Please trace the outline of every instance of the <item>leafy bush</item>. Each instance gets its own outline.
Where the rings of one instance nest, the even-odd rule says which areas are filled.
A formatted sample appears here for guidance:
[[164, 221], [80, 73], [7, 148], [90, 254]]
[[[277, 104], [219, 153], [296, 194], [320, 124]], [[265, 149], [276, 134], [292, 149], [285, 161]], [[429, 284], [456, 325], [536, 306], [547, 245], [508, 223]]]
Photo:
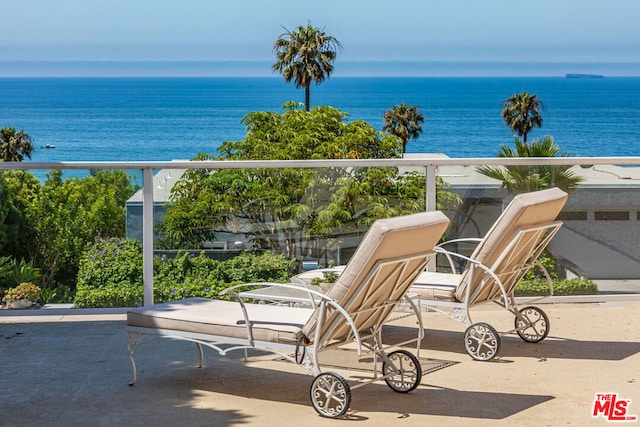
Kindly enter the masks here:
[[[198, 255], [186, 252], [171, 259], [154, 257], [154, 302], [165, 302], [190, 297], [218, 298], [218, 293], [229, 286], [245, 283], [265, 281], [274, 282], [285, 282], [291, 275], [294, 262], [282, 256], [268, 252], [260, 254], [246, 252], [226, 261], [219, 261], [206, 257], [203, 253]], [[143, 300], [142, 248], [137, 241], [125, 239], [99, 239], [88, 248], [80, 263], [76, 296], [74, 301], [75, 307], [116, 307], [141, 305]]]
[[87, 248], [80, 260], [79, 270], [77, 280], [77, 289], [73, 304], [77, 307], [115, 307], [140, 305], [143, 293], [143, 280], [142, 247], [136, 240], [130, 239], [109, 238], [105, 239], [100, 238]]
[[[560, 296], [581, 295], [594, 295], [598, 294], [598, 289], [596, 284], [590, 280], [582, 279], [565, 279], [563, 280], [553, 280], [554, 295]], [[522, 280], [516, 287], [514, 293], [515, 297], [522, 296], [543, 296], [549, 294], [549, 288], [545, 279], [533, 279], [531, 280]]]
[[[581, 295], [593, 295], [598, 294], [598, 289], [595, 283], [586, 279], [566, 279], [560, 280], [558, 277], [558, 261], [551, 253], [545, 250], [538, 259], [546, 269], [552, 281], [554, 291], [554, 295], [562, 296]], [[522, 281], [516, 286], [514, 296], [543, 296], [549, 294], [549, 288], [547, 282], [543, 278], [544, 274], [541, 268], [536, 264], [531, 270], [526, 273]]]
[[78, 286], [74, 300], [74, 306], [78, 308], [115, 307], [129, 307], [141, 305], [143, 300], [143, 288], [142, 284], [132, 284], [128, 282], [110, 284], [97, 288], [85, 288]]
[[173, 259], [156, 259], [154, 270], [154, 301], [159, 302], [171, 301], [183, 298], [194, 297], [219, 298], [218, 293], [230, 286], [246, 283], [257, 282], [286, 282], [291, 275], [293, 260], [288, 260], [282, 255], [276, 255], [270, 252], [260, 254], [245, 252], [235, 257], [225, 261], [218, 261], [208, 258], [203, 254], [197, 255], [190, 253], [184, 253]]
[[94, 241], [96, 236], [112, 236], [124, 233], [125, 227], [125, 202], [134, 194], [135, 190], [126, 171], [111, 171], [107, 170], [91, 171], [91, 176], [62, 179], [62, 171], [52, 170], [33, 200], [26, 208], [27, 217], [34, 236], [29, 246], [37, 265], [42, 269], [42, 277], [40, 281], [42, 285], [52, 287], [56, 284], [64, 284], [74, 288], [79, 268], [79, 263], [87, 245]]

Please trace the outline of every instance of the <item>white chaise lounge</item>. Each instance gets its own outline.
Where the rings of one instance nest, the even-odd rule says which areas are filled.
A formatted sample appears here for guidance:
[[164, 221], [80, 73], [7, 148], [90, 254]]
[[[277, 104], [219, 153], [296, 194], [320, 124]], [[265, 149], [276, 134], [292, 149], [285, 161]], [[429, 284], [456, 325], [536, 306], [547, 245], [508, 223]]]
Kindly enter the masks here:
[[[324, 372], [318, 362], [317, 354], [327, 348], [354, 343], [359, 354], [363, 348], [373, 352], [376, 360], [382, 360], [382, 377], [393, 391], [408, 392], [418, 386], [421, 379], [421, 366], [414, 354], [402, 349], [389, 353], [382, 347], [380, 331], [386, 319], [403, 297], [433, 254], [433, 249], [448, 226], [449, 220], [441, 212], [429, 212], [376, 221], [370, 228], [336, 283], [326, 295], [310, 291], [319, 302], [316, 309], [264, 304], [254, 304], [243, 301], [234, 287], [222, 292], [236, 297], [237, 301], [214, 300], [193, 298], [129, 310], [127, 317], [128, 348], [133, 370], [132, 386], [137, 380], [134, 350], [147, 334], [195, 342], [199, 348], [201, 366], [203, 362], [202, 345], [212, 348], [222, 355], [232, 350], [252, 348], [280, 354], [315, 376], [311, 386], [311, 402], [316, 411], [323, 416], [335, 418], [344, 415], [349, 408], [351, 397], [349, 383], [340, 375], [334, 372]], [[267, 284], [273, 286], [300, 288], [293, 285]]]
[[[464, 341], [466, 351], [475, 360], [490, 360], [498, 354], [500, 347], [500, 336], [492, 326], [486, 323], [473, 323], [469, 309], [479, 304], [494, 301], [515, 315], [515, 328], [505, 333], [516, 332], [525, 342], [539, 342], [547, 336], [550, 327], [549, 320], [542, 309], [532, 306], [519, 308], [514, 297], [514, 288], [530, 268], [536, 263], [538, 258], [562, 225], [556, 219], [567, 199], [567, 193], [557, 188], [516, 195], [482, 239], [459, 239], [448, 241], [436, 247], [436, 252], [448, 258], [452, 273], [446, 273], [426, 271], [421, 274], [409, 291], [420, 296], [420, 305], [443, 313], [466, 326]], [[470, 257], [445, 249], [466, 241], [475, 241], [477, 245]], [[549, 285], [551, 295], [553, 290], [550, 278], [543, 266], [539, 264]], [[456, 268], [456, 263], [461, 261], [464, 266], [459, 274]]]

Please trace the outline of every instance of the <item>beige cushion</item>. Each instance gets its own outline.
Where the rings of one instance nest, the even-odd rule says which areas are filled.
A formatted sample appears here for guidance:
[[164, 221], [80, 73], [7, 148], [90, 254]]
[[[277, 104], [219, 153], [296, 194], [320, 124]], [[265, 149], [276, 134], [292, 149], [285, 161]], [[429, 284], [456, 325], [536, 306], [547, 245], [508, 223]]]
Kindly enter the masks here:
[[[424, 266], [426, 260], [450, 223], [448, 219], [442, 212], [426, 212], [416, 214], [379, 220], [372, 224], [356, 251], [331, 289], [327, 292], [327, 296], [335, 301], [353, 317], [359, 331], [365, 330], [379, 323], [380, 317], [388, 315], [390, 311], [385, 308], [373, 311], [369, 309], [389, 300], [396, 301], [401, 299]], [[338, 338], [349, 333], [350, 329], [342, 317], [332, 312], [322, 325], [321, 334], [325, 339]], [[413, 257], [418, 258], [401, 271], [391, 265], [382, 265], [385, 261], [409, 259]], [[316, 313], [303, 328], [303, 334], [307, 337], [312, 338], [317, 323], [318, 313]], [[363, 310], [368, 310], [358, 315], [354, 313]]]
[[[148, 328], [161, 329], [228, 337], [233, 338], [247, 339], [247, 330], [240, 303], [233, 301], [214, 300], [202, 298], [191, 298], [182, 300], [133, 309], [127, 312], [127, 325]], [[301, 329], [313, 313], [313, 309], [288, 307], [265, 304], [246, 304], [248, 314], [254, 339], [266, 342], [289, 343], [295, 343]]]
[[434, 301], [445, 301], [456, 302], [454, 294], [462, 278], [462, 274], [451, 274], [425, 271], [420, 274], [415, 282], [410, 288], [410, 292], [418, 295], [422, 299]]
[[[557, 188], [552, 188], [544, 190], [516, 195], [490, 229], [475, 250], [471, 257], [491, 269], [500, 276], [502, 272], [510, 271], [519, 264], [523, 264], [526, 260], [527, 251], [522, 251], [522, 256], [513, 257], [508, 263], [502, 263], [499, 267], [495, 265], [502, 252], [514, 238], [519, 230], [524, 228], [553, 222], [561, 211], [568, 197], [567, 193]], [[497, 286], [488, 286], [482, 281], [487, 279], [486, 275], [474, 273], [474, 277], [469, 277], [470, 269], [467, 268], [463, 273], [463, 277], [459, 286], [455, 293], [455, 298], [462, 302], [469, 280], [473, 293], [477, 291], [479, 286], [483, 286], [482, 290], [475, 295], [473, 299], [469, 301], [469, 306], [478, 301], [484, 301], [495, 297], [499, 290]], [[508, 290], [517, 283], [506, 283]]]

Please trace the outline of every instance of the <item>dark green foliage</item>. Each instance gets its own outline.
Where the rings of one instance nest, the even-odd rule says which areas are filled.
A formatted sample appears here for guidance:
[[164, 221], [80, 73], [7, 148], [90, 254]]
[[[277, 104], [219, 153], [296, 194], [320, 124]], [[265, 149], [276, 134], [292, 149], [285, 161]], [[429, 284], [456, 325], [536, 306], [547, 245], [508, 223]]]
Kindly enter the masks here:
[[170, 301], [188, 297], [197, 297], [218, 298], [218, 293], [230, 286], [255, 282], [286, 282], [292, 274], [293, 261], [287, 259], [282, 256], [267, 252], [261, 254], [245, 252], [235, 257], [225, 261], [218, 261], [208, 258], [203, 254], [197, 255], [189, 253], [184, 253], [173, 259], [156, 259], [154, 271], [154, 302]]
[[527, 145], [527, 134], [535, 127], [541, 127], [543, 123], [541, 112], [545, 107], [543, 103], [539, 100], [535, 94], [532, 95], [524, 91], [522, 93], [514, 94], [502, 103], [503, 108], [502, 113], [502, 118], [509, 128], [517, 133], [517, 135], [523, 137], [524, 145]]
[[33, 266], [31, 261], [27, 262], [24, 260], [16, 261], [11, 259], [11, 257], [0, 257], [0, 293], [9, 288], [28, 282], [36, 282], [40, 277], [40, 269]]
[[0, 257], [0, 280], [7, 276], [10, 273], [11, 269], [11, 258], [9, 257]]
[[143, 258], [141, 245], [136, 239], [113, 238], [99, 238], [89, 246], [80, 259], [77, 282], [78, 286], [97, 288], [108, 284], [125, 282], [142, 283], [143, 277]]
[[539, 278], [544, 278], [544, 272], [540, 267], [538, 263], [540, 263], [543, 265], [552, 280], [558, 279], [558, 261], [546, 248], [538, 258], [538, 262], [524, 275], [523, 280], [531, 280]]
[[12, 127], [7, 127], [0, 129], [0, 161], [13, 162], [21, 162], [26, 157], [30, 159], [33, 150], [33, 146], [31, 138], [24, 130], [16, 131], [16, 129]]
[[422, 124], [424, 121], [424, 117], [420, 111], [420, 106], [410, 106], [405, 103], [400, 103], [384, 113], [383, 118], [384, 123], [383, 130], [392, 134], [402, 139], [403, 147], [402, 151], [405, 153], [407, 144], [410, 139], [417, 139], [422, 132]]
[[63, 180], [61, 171], [53, 170], [43, 185], [32, 173], [21, 171], [0, 173], [0, 196], [4, 197], [0, 209], [0, 253], [10, 255], [14, 259], [26, 259], [31, 268], [40, 268], [41, 274], [39, 285], [44, 289], [58, 288], [56, 294], [59, 299], [68, 298], [75, 285], [80, 256], [86, 245], [98, 236], [119, 235], [124, 234], [125, 222], [125, 203], [135, 190], [126, 171], [92, 171], [90, 176], [82, 178], [75, 177]]
[[[399, 175], [396, 168], [324, 168], [316, 170], [287, 168], [283, 169], [260, 169], [188, 170], [172, 189], [171, 199], [161, 228], [164, 233], [163, 245], [167, 247], [198, 247], [204, 241], [213, 238], [216, 233], [229, 231], [230, 226], [235, 226], [237, 232], [249, 237], [254, 248], [284, 253], [288, 258], [300, 258], [310, 252], [322, 254], [335, 236], [361, 235], [375, 219], [418, 212], [425, 209], [425, 177], [415, 173]], [[301, 159], [356, 159], [397, 158], [401, 156], [401, 140], [397, 137], [380, 133], [361, 120], [345, 123], [348, 115], [332, 107], [315, 107], [310, 111], [301, 110], [297, 103], [286, 103], [283, 113], [257, 112], [247, 115], [243, 121], [247, 129], [246, 137], [240, 142], [225, 142], [219, 149], [219, 157], [201, 154], [195, 160], [223, 159], [228, 160]], [[440, 210], [453, 207], [459, 199], [446, 190], [440, 179], [437, 198]]]
[[[528, 166], [507, 166], [503, 167], [481, 166], [476, 169], [479, 173], [503, 182], [502, 187], [514, 194], [529, 192], [557, 186], [567, 192], [572, 192], [583, 179], [570, 169], [569, 165], [556, 165]], [[497, 153], [497, 158], [534, 157], [568, 157], [568, 153], [562, 152], [551, 136], [545, 136], [538, 141], [533, 140], [529, 145], [515, 137], [515, 150], [505, 145], [501, 145], [501, 151]]]
[[35, 251], [35, 234], [34, 225], [27, 217], [29, 208], [38, 195], [41, 185], [37, 178], [28, 171], [0, 171], [0, 210], [0, 253], [9, 255], [14, 259], [32, 259]]
[[28, 207], [27, 216], [35, 231], [35, 237], [32, 243], [36, 264], [41, 266], [43, 275], [41, 283], [45, 286], [50, 286], [57, 282], [74, 287], [80, 258], [87, 244], [99, 236], [123, 235], [125, 226], [125, 202], [134, 192], [135, 188], [130, 182], [129, 176], [123, 171], [102, 171], [92, 172], [91, 176], [82, 178], [73, 177], [62, 181], [61, 171], [52, 171], [33, 202]]
[[5, 280], [9, 281], [13, 286], [18, 285], [21, 283], [29, 282], [33, 282], [37, 281], [40, 277], [40, 268], [34, 267], [32, 261], [27, 262], [23, 259], [18, 262], [12, 262], [11, 269], [7, 275], [6, 274]]
[[[203, 254], [197, 255], [185, 252], [171, 259], [155, 257], [154, 262], [154, 302], [165, 302], [190, 297], [218, 298], [218, 293], [232, 285], [254, 282], [284, 282], [292, 275], [293, 261], [269, 252], [259, 254], [246, 252], [226, 261], [219, 261], [208, 258]], [[98, 240], [90, 246], [82, 258], [78, 275], [78, 285], [74, 305], [78, 307], [120, 307], [141, 305], [143, 300], [142, 249], [136, 240], [110, 238]]]
[[305, 88], [305, 108], [308, 112], [310, 105], [310, 86], [312, 82], [318, 84], [328, 78], [333, 71], [333, 63], [341, 46], [340, 42], [335, 38], [326, 34], [323, 29], [314, 27], [310, 23], [306, 26], [299, 26], [293, 31], [286, 30], [275, 42], [273, 48], [277, 61], [272, 65], [272, 69], [281, 73], [288, 84], [294, 80], [297, 88]]
[[[585, 279], [566, 279], [562, 280], [553, 280], [554, 295], [558, 296], [585, 295], [598, 295], [598, 290], [597, 285], [592, 281]], [[515, 297], [524, 296], [544, 296], [549, 295], [549, 287], [545, 279], [532, 279], [530, 280], [522, 280], [516, 287], [514, 293]]]
[[74, 303], [76, 307], [116, 307], [140, 305], [143, 298], [143, 264], [142, 247], [136, 240], [113, 238], [103, 239], [99, 238], [89, 246], [80, 259], [76, 292]]

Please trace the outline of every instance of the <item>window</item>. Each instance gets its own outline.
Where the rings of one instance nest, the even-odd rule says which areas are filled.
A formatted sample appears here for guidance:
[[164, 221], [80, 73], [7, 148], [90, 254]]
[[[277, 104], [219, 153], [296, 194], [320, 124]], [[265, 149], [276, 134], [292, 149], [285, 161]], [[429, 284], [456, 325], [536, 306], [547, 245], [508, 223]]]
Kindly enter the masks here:
[[600, 211], [595, 213], [595, 221], [629, 221], [630, 216], [628, 211]]
[[586, 211], [582, 211], [564, 212], [564, 211], [559, 214], [558, 219], [558, 220], [565, 221], [586, 221], [587, 219], [587, 213]]

